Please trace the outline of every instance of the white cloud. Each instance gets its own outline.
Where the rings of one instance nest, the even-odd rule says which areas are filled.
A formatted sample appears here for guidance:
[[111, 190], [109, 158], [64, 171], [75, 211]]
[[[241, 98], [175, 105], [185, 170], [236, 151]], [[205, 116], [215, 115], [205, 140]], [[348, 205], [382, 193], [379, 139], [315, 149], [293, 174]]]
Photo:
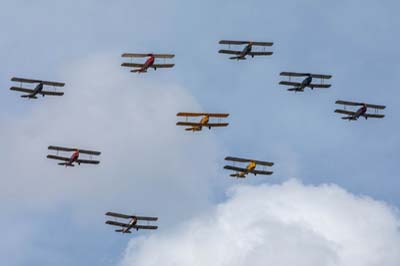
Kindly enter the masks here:
[[167, 232], [158, 232], [149, 236], [131, 240], [121, 265], [126, 266], [185, 265], [212, 265], [217, 266], [266, 265], [285, 266], [289, 265], [306, 266], [373, 266], [377, 265], [396, 266], [400, 264], [400, 234], [399, 229], [400, 221], [396, 211], [384, 203], [369, 198], [352, 195], [336, 185], [306, 186], [295, 181], [289, 181], [282, 185], [238, 186], [229, 191], [230, 199], [200, 216]]

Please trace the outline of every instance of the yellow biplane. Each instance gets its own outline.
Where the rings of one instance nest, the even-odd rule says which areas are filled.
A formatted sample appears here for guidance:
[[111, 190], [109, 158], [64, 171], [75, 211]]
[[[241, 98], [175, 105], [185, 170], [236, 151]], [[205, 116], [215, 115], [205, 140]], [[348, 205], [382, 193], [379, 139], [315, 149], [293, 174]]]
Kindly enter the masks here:
[[[201, 131], [203, 127], [207, 127], [210, 129], [213, 127], [225, 127], [229, 125], [229, 123], [211, 123], [209, 122], [210, 118], [219, 118], [219, 119], [228, 117], [230, 115], [227, 113], [194, 113], [184, 112], [180, 112], [176, 115], [179, 117], [186, 117], [186, 121], [180, 121], [175, 124], [178, 126], [186, 126], [185, 130], [188, 131]], [[188, 121], [188, 117], [200, 117], [202, 116], [201, 120], [198, 122], [192, 122]]]
[[272, 175], [273, 173], [272, 171], [258, 170], [256, 170], [256, 166], [259, 165], [271, 167], [275, 163], [263, 161], [251, 159], [247, 159], [234, 157], [226, 157], [225, 160], [230, 161], [244, 163], [248, 163], [248, 164], [245, 168], [241, 167], [237, 167], [233, 165], [228, 165], [224, 166], [224, 169], [231, 170], [235, 171], [236, 173], [230, 175], [231, 177], [244, 178], [245, 178], [247, 174], [251, 173], [255, 175], [259, 174], [260, 175]]

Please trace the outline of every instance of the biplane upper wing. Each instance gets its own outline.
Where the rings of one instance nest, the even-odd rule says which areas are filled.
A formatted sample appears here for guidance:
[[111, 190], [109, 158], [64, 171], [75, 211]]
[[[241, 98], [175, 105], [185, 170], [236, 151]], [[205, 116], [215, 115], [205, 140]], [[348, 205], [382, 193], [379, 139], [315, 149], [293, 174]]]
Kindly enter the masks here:
[[98, 164], [101, 162], [97, 160], [95, 160], [79, 159], [75, 161], [80, 164]]
[[104, 223], [115, 226], [125, 227], [129, 227], [129, 224], [119, 222], [115, 221], [113, 221], [109, 220]]
[[255, 170], [251, 170], [253, 171], [249, 171], [254, 174], [265, 175], [271, 175], [274, 173], [271, 171]]
[[148, 57], [152, 55], [156, 58], [174, 58], [175, 55], [173, 54], [152, 54], [146, 53], [148, 54], [140, 53], [125, 53], [120, 56], [124, 57], [133, 58], [137, 58]]
[[139, 216], [135, 216], [137, 220], [152, 221], [157, 221], [158, 219], [158, 217], [153, 217]]
[[133, 225], [132, 228], [139, 230], [139, 229], [154, 230], [158, 229], [158, 226], [144, 225]]
[[345, 110], [340, 109], [336, 109], [335, 112], [338, 113], [346, 115], [351, 115], [349, 116], [354, 115], [356, 114], [356, 112]]
[[139, 68], [144, 66], [144, 64], [140, 63], [122, 63], [121, 66], [124, 67], [137, 67]]
[[269, 56], [273, 54], [273, 52], [250, 52], [249, 55], [254, 56]]
[[338, 100], [334, 103], [338, 104], [352, 106], [359, 106], [363, 105], [363, 103], [357, 102], [346, 101], [340, 100]]
[[11, 81], [25, 83], [43, 83], [45, 85], [61, 87], [65, 86], [65, 83], [49, 81], [38, 80], [34, 79], [27, 79], [23, 78], [13, 77], [11, 80]]
[[326, 79], [330, 79], [332, 77], [331, 75], [317, 74], [306, 73], [290, 72], [281, 72], [280, 75], [281, 76], [297, 77], [301, 77], [310, 76], [314, 78]]
[[119, 213], [112, 212], [108, 212], [104, 215], [120, 218], [129, 219], [136, 217], [132, 215], [128, 215]]
[[155, 68], [170, 68], [174, 67], [175, 64], [154, 64], [150, 67]]
[[378, 109], [382, 110], [386, 108], [386, 106], [382, 105], [368, 104], [366, 104], [368, 108], [371, 108]]
[[239, 172], [244, 172], [249, 171], [245, 168], [242, 168], [234, 166], [227, 165], [223, 167], [225, 168], [223, 169], [231, 170]]
[[258, 46], [272, 46], [273, 44], [273, 42], [260, 42], [242, 41], [226, 40], [223, 40], [219, 41], [219, 44], [236, 45], [250, 44]]
[[363, 116], [370, 118], [383, 118], [386, 116], [382, 114], [366, 114]]
[[33, 93], [34, 91], [33, 89], [29, 89], [20, 87], [11, 87], [10, 90], [15, 91], [27, 93]]
[[53, 155], [47, 155], [47, 158], [50, 159], [65, 161], [69, 161], [70, 159], [71, 158], [59, 156]]
[[237, 51], [231, 50], [222, 49], [218, 51], [219, 53], [224, 54], [235, 55], [239, 55], [243, 52], [240, 51]]
[[177, 116], [191, 117], [204, 116], [214, 117], [225, 118], [229, 116], [229, 114], [227, 113], [198, 113], [184, 112], [181, 112], [177, 113]]
[[98, 151], [87, 150], [75, 148], [70, 148], [58, 146], [49, 146], [48, 149], [50, 150], [63, 151], [70, 152], [78, 150], [80, 152], [78, 153], [93, 155], [99, 155], [102, 153]]
[[228, 157], [225, 158], [225, 160], [237, 162], [242, 162], [244, 163], [249, 162], [253, 162], [259, 165], [268, 166], [273, 166], [274, 164], [275, 163], [264, 161], [256, 160], [241, 158], [228, 156]]

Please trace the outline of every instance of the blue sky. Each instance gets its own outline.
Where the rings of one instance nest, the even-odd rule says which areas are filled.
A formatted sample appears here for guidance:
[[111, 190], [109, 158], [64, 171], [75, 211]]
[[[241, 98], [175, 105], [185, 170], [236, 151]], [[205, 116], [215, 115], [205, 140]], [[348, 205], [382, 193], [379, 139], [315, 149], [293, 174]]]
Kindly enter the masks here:
[[[0, 229], [4, 238], [0, 259], [7, 265], [88, 265], [117, 265], [130, 238], [114, 234], [104, 223], [103, 213], [109, 208], [160, 215], [168, 226], [200, 213], [209, 206], [225, 200], [225, 190], [235, 184], [281, 183], [294, 177], [307, 184], [335, 183], [357, 195], [361, 194], [399, 206], [398, 152], [400, 147], [398, 97], [399, 72], [397, 31], [400, 25], [397, 12], [399, 5], [396, 1], [335, 1], [196, 1], [41, 1], [2, 1], [0, 27], [3, 37], [0, 41], [2, 62], [1, 75], [0, 120], [4, 128], [3, 149], [2, 207], [4, 211]], [[72, 170], [60, 168], [45, 160], [46, 147], [51, 144], [79, 145], [102, 150], [102, 166], [95, 168], [90, 166]], [[65, 97], [25, 101], [9, 90], [11, 76], [39, 78], [66, 82]], [[230, 112], [230, 127], [193, 135], [175, 128], [176, 111], [192, 111]], [[135, 76], [119, 66], [122, 52], [146, 52], [175, 53], [176, 68]], [[272, 57], [237, 62], [217, 53], [219, 39], [238, 39], [274, 42]], [[275, 162], [274, 175], [266, 178], [257, 176], [242, 180], [230, 180], [222, 169], [225, 155], [252, 157]], [[280, 71], [294, 71], [333, 74], [331, 89], [293, 94], [278, 84]], [[360, 101], [387, 105], [384, 119], [352, 122], [343, 121], [334, 112], [336, 99]]]

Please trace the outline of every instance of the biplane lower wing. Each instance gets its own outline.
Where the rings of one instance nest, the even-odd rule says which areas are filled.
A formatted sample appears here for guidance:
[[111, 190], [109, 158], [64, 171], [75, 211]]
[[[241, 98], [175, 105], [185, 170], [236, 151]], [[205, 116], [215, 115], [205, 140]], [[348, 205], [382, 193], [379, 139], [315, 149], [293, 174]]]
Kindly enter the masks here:
[[249, 55], [254, 56], [269, 56], [273, 54], [273, 52], [249, 52]]
[[229, 123], [209, 123], [205, 124], [192, 122], [177, 122], [177, 124], [175, 125], [182, 126], [200, 127], [225, 127], [229, 125]]
[[109, 220], [104, 223], [115, 226], [125, 227], [129, 227], [129, 224], [119, 222], [115, 221], [111, 221]]
[[134, 225], [131, 227], [137, 230], [143, 229], [148, 230], [154, 230], [158, 229], [158, 226], [144, 225]]
[[227, 165], [223, 167], [225, 168], [223, 169], [231, 170], [239, 172], [245, 172], [249, 171], [245, 168], [243, 168]]
[[383, 118], [386, 116], [382, 114], [364, 114], [364, 117], [371, 118]]
[[257, 170], [253, 170], [249, 172], [253, 174], [266, 175], [271, 175], [274, 173], [271, 171], [267, 171]]
[[98, 164], [101, 162], [96, 160], [95, 160], [79, 159], [75, 161], [79, 164]]
[[170, 68], [174, 67], [175, 64], [154, 64], [150, 67], [153, 68]]
[[227, 50], [222, 49], [222, 50], [217, 51], [222, 54], [237, 55], [239, 55], [243, 52], [239, 51]]
[[338, 113], [346, 115], [348, 115], [352, 116], [356, 114], [356, 112], [345, 110], [340, 109], [336, 109], [335, 112]]
[[145, 64], [137, 63], [122, 63], [121, 66], [124, 67], [135, 67], [139, 68], [144, 67]]
[[50, 159], [58, 160], [68, 162], [70, 159], [71, 158], [59, 156], [53, 155], [47, 155], [47, 158]]
[[295, 86], [297, 87], [301, 85], [301, 83], [299, 82], [281, 81], [279, 83], [280, 85]]
[[[283, 85], [292, 86], [297, 87], [299, 87], [303, 84], [299, 82], [283, 81], [282, 81], [278, 84]], [[329, 84], [309, 84], [311, 85], [307, 85], [307, 87], [316, 88], [328, 88], [332, 86]]]
[[26, 93], [33, 93], [34, 91], [33, 89], [29, 89], [20, 87], [11, 87], [10, 90], [15, 91]]
[[63, 96], [64, 94], [64, 92], [50, 91], [42, 91], [37, 94], [43, 95], [54, 96]]

